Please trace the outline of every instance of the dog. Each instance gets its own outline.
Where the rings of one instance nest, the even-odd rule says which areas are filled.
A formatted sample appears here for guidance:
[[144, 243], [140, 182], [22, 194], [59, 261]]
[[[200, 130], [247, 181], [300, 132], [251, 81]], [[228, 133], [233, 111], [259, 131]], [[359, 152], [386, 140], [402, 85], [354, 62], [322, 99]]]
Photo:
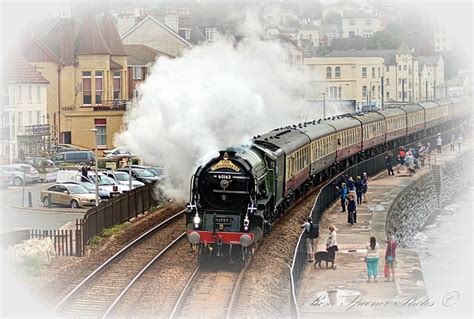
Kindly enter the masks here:
[[316, 268], [316, 265], [320, 265], [319, 266], [322, 270], [321, 262], [324, 261], [326, 262], [326, 269], [328, 269], [328, 262], [331, 262], [331, 268], [335, 267], [334, 266], [334, 261], [331, 260], [328, 252], [326, 251], [318, 251], [320, 252], [316, 252], [314, 256], [315, 261], [314, 264], [314, 268]]

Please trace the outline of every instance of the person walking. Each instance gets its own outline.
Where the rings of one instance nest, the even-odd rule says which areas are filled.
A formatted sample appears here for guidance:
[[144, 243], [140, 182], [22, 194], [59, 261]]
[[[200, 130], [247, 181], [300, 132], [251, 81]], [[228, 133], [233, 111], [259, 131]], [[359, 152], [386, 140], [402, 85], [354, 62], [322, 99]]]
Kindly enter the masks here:
[[315, 239], [319, 236], [319, 225], [315, 223], [312, 222], [312, 218], [308, 217], [306, 221], [306, 222], [301, 225], [301, 228], [304, 228], [304, 230], [306, 238], [307, 260], [309, 262], [313, 262], [314, 252], [315, 243]]
[[412, 156], [411, 151], [408, 151], [407, 156], [406, 155], [405, 161], [409, 175], [410, 176], [415, 173], [414, 157]]
[[362, 203], [363, 188], [363, 184], [360, 176], [357, 176], [355, 184], [356, 190], [356, 201], [358, 205], [361, 205]]
[[368, 176], [366, 172], [364, 172], [362, 177], [363, 191], [363, 203], [367, 203], [367, 199], [368, 181]]
[[455, 149], [455, 136], [453, 135], [451, 135], [450, 144], [450, 151], [454, 151]]
[[405, 159], [406, 154], [406, 150], [404, 146], [400, 146], [399, 150], [399, 154], [401, 165], [405, 165], [404, 161]]
[[367, 254], [366, 252], [365, 260], [367, 268], [367, 272], [368, 278], [367, 282], [370, 283], [372, 277], [374, 278], [374, 282], [377, 282], [378, 268], [378, 260], [379, 262], [378, 253], [379, 245], [376, 241], [376, 237], [370, 237], [370, 241], [366, 246]]
[[462, 136], [463, 135], [459, 134], [457, 140], [456, 140], [458, 147], [459, 152], [461, 149], [462, 140]]
[[387, 171], [388, 171], [388, 175], [394, 175], [394, 172], [392, 166], [392, 155], [390, 151], [388, 151], [385, 156]]
[[356, 222], [356, 203], [354, 199], [354, 197], [352, 193], [351, 192], [348, 196], [348, 205], [347, 203], [348, 209], [348, 222], [352, 227]]
[[342, 212], [345, 212], [346, 210], [346, 200], [348, 193], [347, 187], [345, 183], [342, 183], [342, 188], [340, 190], [340, 196]]
[[442, 140], [441, 135], [439, 132], [438, 135], [436, 142], [437, 144], [437, 153], [440, 154], [442, 150]]
[[329, 233], [326, 245], [326, 250], [328, 251], [330, 259], [331, 259], [333, 269], [336, 269], [336, 262], [335, 264], [336, 252], [338, 251], [337, 240], [337, 235], [336, 233], [337, 229], [334, 225], [330, 225], [328, 229], [329, 229]]
[[395, 270], [394, 272], [395, 264], [395, 260], [397, 244], [393, 235], [391, 235], [389, 240], [386, 240], [387, 246], [385, 254], [385, 267], [384, 271], [385, 281], [390, 281], [390, 272], [392, 275], [392, 281], [395, 281]]

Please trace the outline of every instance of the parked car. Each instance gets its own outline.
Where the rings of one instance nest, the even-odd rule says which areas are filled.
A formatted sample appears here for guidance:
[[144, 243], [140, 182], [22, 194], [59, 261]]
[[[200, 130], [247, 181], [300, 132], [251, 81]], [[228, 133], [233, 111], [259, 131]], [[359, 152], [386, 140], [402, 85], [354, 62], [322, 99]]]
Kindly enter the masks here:
[[77, 170], [60, 170], [57, 172], [56, 183], [64, 183], [73, 181], [76, 182], [89, 182], [91, 181], [81, 175], [83, 174]]
[[134, 156], [128, 151], [122, 150], [118, 148], [113, 148], [115, 149], [104, 151], [105, 157], [106, 158], [116, 158], [127, 157]]
[[7, 165], [0, 166], [2, 170], [11, 176], [13, 186], [19, 186], [23, 185], [23, 177], [25, 180], [25, 184], [34, 182], [38, 182], [39, 178], [39, 174], [37, 170], [32, 166], [28, 164], [13, 164]]
[[[70, 181], [68, 182], [63, 183], [66, 184], [70, 184], [79, 185], [83, 187], [89, 191], [89, 193], [91, 193], [95, 195], [96, 191], [96, 189], [95, 184], [88, 182], [80, 182]], [[101, 187], [99, 187], [99, 194], [100, 202], [107, 201], [111, 198], [111, 194], [107, 191], [105, 190]]]
[[83, 163], [87, 165], [94, 165], [95, 163], [95, 157], [92, 151], [68, 151], [70, 152], [65, 152], [59, 153], [55, 155], [52, 157], [52, 161], [56, 164], [68, 163], [71, 164], [79, 164]]
[[[137, 180], [143, 183], [153, 183], [159, 180], [159, 178], [149, 171], [144, 169], [137, 168], [133, 168], [133, 165], [132, 167], [132, 177]], [[127, 168], [120, 168], [122, 169], [117, 169], [117, 171], [127, 172], [128, 174], [129, 169]]]
[[[122, 193], [126, 192], [130, 190], [128, 186], [129, 185], [122, 185], [113, 179], [101, 173], [99, 173], [99, 179], [98, 183], [100, 187], [109, 192], [113, 194], [118, 193]], [[95, 181], [96, 177], [95, 172], [89, 170], [88, 174], [88, 178], [90, 178], [93, 184], [94, 183], [95, 185]]]
[[9, 186], [12, 182], [12, 176], [8, 173], [2, 169], [0, 169], [0, 187], [4, 188], [5, 187]]
[[150, 172], [159, 178], [157, 179], [160, 180], [161, 180], [165, 178], [166, 177], [163, 172], [163, 169], [160, 167], [149, 166], [139, 165], [132, 165], [132, 168], [144, 169]]
[[[129, 186], [129, 176], [128, 172], [120, 171], [104, 171], [103, 174], [113, 179], [117, 182], [122, 185]], [[134, 188], [144, 186], [144, 183], [134, 179], [132, 178], [132, 187]]]
[[48, 206], [51, 204], [55, 204], [68, 206], [72, 208], [76, 208], [88, 206], [95, 206], [95, 194], [92, 194], [86, 189], [80, 185], [70, 184], [56, 184], [51, 186], [46, 190], [42, 190], [40, 194], [40, 199], [43, 203], [44, 206]]

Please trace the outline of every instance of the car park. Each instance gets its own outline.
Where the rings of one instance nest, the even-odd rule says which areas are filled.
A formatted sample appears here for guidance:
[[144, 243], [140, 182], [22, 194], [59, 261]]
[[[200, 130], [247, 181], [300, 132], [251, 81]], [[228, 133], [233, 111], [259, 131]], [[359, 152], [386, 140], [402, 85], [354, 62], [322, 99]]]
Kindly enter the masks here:
[[52, 157], [52, 161], [56, 164], [64, 164], [62, 163], [71, 164], [84, 164], [91, 165], [95, 164], [95, 157], [92, 151], [71, 151], [67, 152], [62, 152], [57, 154]]
[[[132, 177], [137, 180], [143, 183], [152, 183], [156, 182], [160, 179], [159, 178], [149, 171], [144, 169], [138, 168], [133, 168], [132, 166]], [[130, 170], [127, 168], [123, 168], [116, 170], [118, 171], [122, 171], [127, 172]]]
[[68, 206], [72, 208], [76, 208], [95, 205], [95, 194], [90, 193], [89, 191], [80, 185], [72, 184], [56, 184], [51, 186], [46, 190], [42, 190], [40, 194], [40, 199], [44, 206], [49, 206], [53, 204], [59, 205], [63, 205]]
[[[122, 171], [104, 171], [103, 174], [113, 179], [117, 182], [122, 185], [129, 186], [129, 179], [130, 175], [126, 172]], [[144, 183], [143, 183], [132, 178], [132, 187], [134, 188], [144, 186]]]
[[10, 176], [12, 180], [12, 184], [15, 186], [19, 186], [23, 185], [23, 181], [25, 181], [25, 184], [36, 182], [38, 182], [39, 178], [39, 174], [37, 170], [32, 166], [28, 164], [12, 164], [10, 165], [4, 165], [0, 166], [0, 168], [2, 171]]

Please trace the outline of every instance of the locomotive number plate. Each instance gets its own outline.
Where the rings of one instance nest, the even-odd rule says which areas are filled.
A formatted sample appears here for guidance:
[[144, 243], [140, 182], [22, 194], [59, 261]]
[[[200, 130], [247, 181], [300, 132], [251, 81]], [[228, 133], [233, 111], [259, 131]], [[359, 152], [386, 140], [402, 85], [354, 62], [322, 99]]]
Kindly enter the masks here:
[[229, 217], [215, 217], [215, 223], [217, 224], [221, 224], [230, 225], [231, 223], [231, 218]]

